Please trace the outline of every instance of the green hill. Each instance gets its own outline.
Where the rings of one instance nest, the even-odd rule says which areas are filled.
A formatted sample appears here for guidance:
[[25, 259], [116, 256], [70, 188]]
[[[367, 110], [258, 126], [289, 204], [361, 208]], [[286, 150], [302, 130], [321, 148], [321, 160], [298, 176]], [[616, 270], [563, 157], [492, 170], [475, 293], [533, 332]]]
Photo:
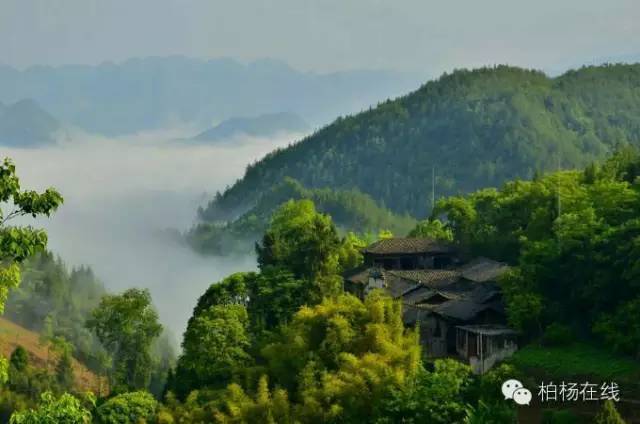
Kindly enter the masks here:
[[337, 226], [344, 231], [350, 230], [362, 233], [377, 233], [381, 230], [389, 230], [396, 234], [407, 234], [416, 224], [416, 220], [409, 216], [395, 214], [377, 204], [371, 197], [356, 190], [307, 189], [297, 181], [287, 177], [280, 183], [275, 185], [261, 195], [255, 205], [236, 219], [229, 222], [203, 222], [191, 229], [186, 237], [189, 244], [197, 250], [206, 253], [222, 254], [234, 252], [252, 252], [254, 244], [265, 231], [274, 210], [283, 203], [289, 200], [309, 199], [314, 201], [318, 211], [331, 215]]
[[254, 205], [261, 194], [288, 175], [310, 188], [358, 189], [395, 212], [424, 216], [431, 208], [432, 173], [435, 173], [436, 197], [472, 191], [482, 187], [497, 186], [508, 180], [533, 177], [537, 171], [578, 167], [603, 157], [615, 147], [624, 144], [640, 145], [640, 64], [634, 65], [611, 65], [583, 68], [552, 79], [540, 72], [505, 66], [457, 71], [430, 82], [409, 95], [383, 103], [365, 112], [338, 120], [292, 146], [272, 152], [262, 160], [249, 166], [244, 177], [214, 199], [199, 215], [205, 221], [227, 220], [236, 217]]

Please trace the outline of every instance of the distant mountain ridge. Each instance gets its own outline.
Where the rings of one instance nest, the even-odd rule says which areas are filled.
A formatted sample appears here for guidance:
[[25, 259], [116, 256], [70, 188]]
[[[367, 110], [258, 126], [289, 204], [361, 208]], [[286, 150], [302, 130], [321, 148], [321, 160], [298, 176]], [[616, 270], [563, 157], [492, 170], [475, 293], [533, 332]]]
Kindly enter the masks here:
[[257, 137], [266, 137], [273, 136], [279, 133], [301, 133], [309, 130], [309, 126], [301, 117], [292, 113], [282, 112], [280, 113], [266, 114], [253, 117], [240, 117], [227, 119], [214, 127], [203, 132], [194, 137], [193, 140], [198, 141], [217, 141], [229, 139], [241, 135], [245, 135]]
[[0, 103], [0, 145], [15, 147], [34, 147], [54, 143], [56, 132], [62, 127], [56, 119], [43, 109], [34, 101], [30, 99], [24, 99], [13, 104], [7, 105]]
[[405, 93], [418, 82], [416, 77], [388, 71], [357, 70], [324, 74], [301, 72], [280, 61], [269, 59], [256, 61], [245, 65], [232, 59], [199, 60], [180, 56], [131, 59], [120, 63], [105, 63], [98, 65], [35, 66], [22, 70], [0, 65], [0, 102], [11, 103], [24, 98], [32, 98], [62, 121], [91, 132], [107, 135], [117, 135], [187, 123], [204, 126], [213, 121], [220, 121], [234, 117], [291, 111], [301, 116], [314, 126], [325, 124], [341, 114], [358, 112], [381, 99]]
[[508, 180], [534, 177], [536, 172], [582, 166], [602, 158], [622, 144], [640, 145], [640, 65], [619, 65], [584, 67], [552, 79], [541, 72], [506, 66], [456, 71], [429, 82], [416, 91], [359, 114], [339, 119], [297, 143], [275, 151], [248, 167], [243, 178], [215, 198], [199, 214], [203, 221], [216, 221], [232, 219], [255, 203], [260, 194], [286, 177], [293, 177], [308, 188], [358, 189], [393, 211], [420, 217], [431, 212], [431, 189], [435, 186], [435, 198], [499, 185]]

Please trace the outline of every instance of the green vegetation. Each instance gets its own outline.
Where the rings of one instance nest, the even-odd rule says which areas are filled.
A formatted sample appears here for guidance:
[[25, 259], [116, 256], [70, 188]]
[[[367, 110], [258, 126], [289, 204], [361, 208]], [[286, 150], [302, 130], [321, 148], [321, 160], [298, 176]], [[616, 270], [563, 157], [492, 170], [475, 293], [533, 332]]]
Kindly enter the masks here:
[[20, 286], [12, 291], [8, 299], [5, 316], [12, 321], [34, 331], [41, 333], [44, 342], [56, 339], [64, 339], [74, 347], [73, 355], [96, 371], [101, 371], [98, 359], [104, 352], [97, 338], [86, 329], [84, 324], [92, 309], [97, 306], [101, 298], [106, 292], [102, 284], [88, 267], [80, 267], [69, 270], [62, 260], [53, 256], [50, 252], [43, 251], [26, 260], [22, 266], [22, 280]]
[[[168, 355], [160, 368], [153, 354], [162, 330], [148, 292], [131, 288], [121, 294], [105, 294], [88, 269], [68, 270], [48, 253], [34, 254], [45, 247], [46, 235], [28, 228], [0, 227], [0, 305], [18, 282], [22, 263], [24, 286], [10, 295], [7, 312], [38, 330], [55, 363], [39, 369], [20, 348], [0, 364], [0, 409], [16, 423], [50, 422], [267, 423], [419, 423], [514, 423], [516, 407], [500, 394], [500, 382], [529, 371], [559, 378], [583, 376], [624, 381], [640, 378], [640, 294], [638, 258], [640, 239], [640, 152], [628, 146], [640, 142], [639, 65], [585, 68], [551, 80], [541, 73], [505, 67], [457, 72], [425, 85], [415, 93], [356, 116], [340, 120], [298, 144], [276, 152], [248, 168], [245, 177], [199, 212], [203, 221], [186, 236], [199, 251], [221, 253], [245, 250], [254, 241], [259, 270], [234, 274], [209, 287], [197, 302], [182, 341], [182, 353], [163, 385]], [[342, 273], [362, 263], [360, 234], [389, 237], [390, 232], [453, 241], [465, 257], [487, 256], [513, 265], [501, 281], [510, 325], [522, 331], [524, 346], [512, 359], [479, 378], [465, 365], [449, 359], [423, 364], [417, 329], [404, 329], [401, 304], [382, 291], [372, 291], [363, 301], [342, 291]], [[62, 202], [57, 192], [21, 192], [10, 161], [0, 168], [0, 196], [18, 205], [18, 214], [48, 214]], [[111, 393], [97, 400], [81, 398], [74, 384], [72, 355], [94, 358], [109, 377]], [[605, 403], [595, 422], [623, 422], [612, 403]], [[438, 196], [454, 194], [430, 205], [431, 170], [436, 166]], [[569, 413], [546, 414], [551, 422], [573, 421]], [[566, 168], [585, 166], [584, 170], [547, 171], [559, 165]], [[592, 162], [616, 149], [606, 162]], [[486, 188], [464, 195], [481, 187], [502, 184], [501, 189]], [[424, 216], [432, 214], [420, 222], [407, 215]]]
[[[438, 197], [468, 192], [484, 187], [495, 186], [516, 178], [532, 178], [536, 173], [553, 169], [581, 167], [624, 144], [638, 145], [640, 141], [640, 65], [607, 65], [571, 71], [557, 78], [550, 78], [539, 72], [504, 66], [454, 72], [427, 83], [415, 92], [395, 100], [385, 102], [368, 111], [338, 120], [296, 144], [276, 151], [248, 167], [244, 177], [211, 201], [200, 216], [210, 222], [235, 218], [240, 210], [256, 203], [260, 195], [288, 176], [311, 188], [357, 189], [394, 211], [420, 217], [431, 211], [431, 186], [434, 181]], [[431, 181], [434, 168], [436, 179]]]
[[[275, 185], [261, 195], [254, 207], [243, 213], [236, 219], [229, 222], [218, 222], [202, 221], [187, 233], [186, 238], [190, 245], [200, 252], [223, 255], [235, 252], [249, 252], [254, 243], [267, 229], [273, 212], [282, 204], [289, 200], [298, 200], [307, 199], [312, 201], [320, 212], [330, 215], [342, 232], [351, 231], [363, 234], [376, 234], [381, 230], [387, 230], [397, 234], [405, 234], [415, 226], [416, 220], [406, 215], [397, 215], [378, 205], [371, 197], [356, 190], [306, 189], [297, 181], [287, 177], [281, 182]], [[206, 214], [202, 210], [200, 215]]]
[[615, 405], [613, 401], [608, 400], [604, 402], [602, 411], [597, 415], [595, 422], [597, 424], [625, 424], [625, 422], [620, 415], [616, 409]]
[[114, 396], [99, 406], [96, 410], [97, 422], [101, 424], [129, 424], [148, 423], [153, 422], [157, 405], [157, 400], [147, 392], [140, 391], [138, 392], [130, 392]]
[[163, 327], [159, 324], [157, 313], [151, 304], [151, 298], [148, 290], [130, 289], [119, 295], [107, 295], [103, 297], [98, 307], [93, 310], [91, 316], [87, 321], [87, 327], [96, 333], [98, 338], [112, 358], [113, 365], [109, 376], [113, 392], [118, 393], [131, 390], [146, 389], [149, 385], [153, 366], [151, 352], [151, 348], [154, 341], [161, 333]]
[[581, 343], [576, 343], [566, 346], [553, 347], [530, 344], [517, 351], [509, 361], [520, 369], [529, 370], [548, 375], [554, 378], [562, 378], [566, 380], [572, 377], [592, 376], [602, 381], [636, 381], [640, 376], [640, 363], [635, 360], [617, 355], [608, 350]]
[[[513, 370], [500, 368], [480, 379], [472, 374], [469, 367], [451, 360], [436, 361], [434, 371], [428, 371], [423, 367], [417, 331], [403, 328], [402, 306], [381, 291], [374, 291], [363, 301], [342, 291], [340, 273], [362, 261], [356, 247], [362, 244], [352, 233], [340, 238], [331, 218], [317, 211], [310, 199], [284, 202], [274, 213], [262, 239], [256, 246], [260, 271], [235, 274], [211, 286], [198, 302], [183, 339], [183, 353], [167, 386], [169, 391], [157, 413], [167, 422], [198, 422], [210, 420], [223, 423], [285, 423], [306, 422], [349, 423], [428, 422], [441, 423], [462, 422], [467, 416], [479, 421], [487, 417], [494, 422], [511, 423], [515, 420], [512, 405], [500, 405], [499, 380]], [[441, 224], [427, 226], [445, 231]]]
[[[50, 392], [45, 392], [42, 396], [37, 408], [22, 412], [16, 412], [11, 417], [10, 424], [57, 424], [61, 423], [68, 424], [87, 424], [91, 422], [91, 411], [85, 407], [80, 400], [69, 394], [64, 394], [57, 398]], [[88, 403], [93, 403], [93, 399], [88, 399]]]
[[529, 339], [541, 336], [544, 330], [557, 335], [559, 323], [579, 339], [597, 341], [621, 353], [638, 356], [640, 352], [640, 327], [637, 319], [640, 291], [637, 262], [640, 221], [638, 214], [640, 207], [640, 152], [627, 148], [620, 151], [601, 165], [591, 165], [584, 171], [566, 171], [549, 174], [528, 182], [520, 181], [508, 182], [501, 190], [483, 189], [468, 196], [454, 197], [440, 201], [435, 211], [436, 215], [445, 215], [458, 243], [470, 253], [486, 255], [515, 264], [502, 283], [511, 324], [524, 331]]

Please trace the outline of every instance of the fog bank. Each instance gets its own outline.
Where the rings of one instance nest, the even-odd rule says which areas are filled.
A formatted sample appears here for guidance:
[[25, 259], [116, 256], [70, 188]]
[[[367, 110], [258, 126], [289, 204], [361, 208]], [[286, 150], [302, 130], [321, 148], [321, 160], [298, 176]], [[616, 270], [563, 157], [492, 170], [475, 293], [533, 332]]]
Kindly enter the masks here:
[[284, 135], [270, 139], [248, 138], [237, 139], [214, 145], [184, 143], [175, 141], [193, 134], [193, 129], [183, 128], [111, 139], [72, 132], [59, 145], [38, 149], [10, 149], [0, 147], [0, 156], [14, 158], [23, 188], [41, 190], [52, 185], [64, 195], [65, 203], [50, 219], [39, 219], [36, 224], [47, 229], [49, 236], [49, 248], [61, 256], [68, 265], [89, 264], [110, 291], [120, 291], [133, 286], [149, 288], [164, 324], [179, 337], [184, 329], [197, 299], [210, 284], [233, 272], [254, 269], [256, 265], [253, 257], [234, 258], [204, 257], [161, 234], [166, 229], [186, 230], [194, 221], [197, 207], [209, 200], [216, 190], [221, 190], [243, 175], [246, 166], [277, 147], [286, 145], [302, 135]]

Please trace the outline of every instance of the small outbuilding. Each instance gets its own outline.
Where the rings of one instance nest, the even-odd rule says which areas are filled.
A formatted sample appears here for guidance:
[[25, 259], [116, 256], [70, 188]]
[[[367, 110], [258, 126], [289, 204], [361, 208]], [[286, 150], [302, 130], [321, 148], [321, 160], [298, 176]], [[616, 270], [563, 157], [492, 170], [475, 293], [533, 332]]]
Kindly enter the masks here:
[[517, 349], [517, 333], [513, 330], [503, 325], [498, 325], [487, 324], [483, 325], [468, 325], [456, 327], [456, 350], [459, 356], [469, 361], [469, 364], [474, 372], [478, 374], [482, 374], [491, 368], [498, 362], [512, 355]]

